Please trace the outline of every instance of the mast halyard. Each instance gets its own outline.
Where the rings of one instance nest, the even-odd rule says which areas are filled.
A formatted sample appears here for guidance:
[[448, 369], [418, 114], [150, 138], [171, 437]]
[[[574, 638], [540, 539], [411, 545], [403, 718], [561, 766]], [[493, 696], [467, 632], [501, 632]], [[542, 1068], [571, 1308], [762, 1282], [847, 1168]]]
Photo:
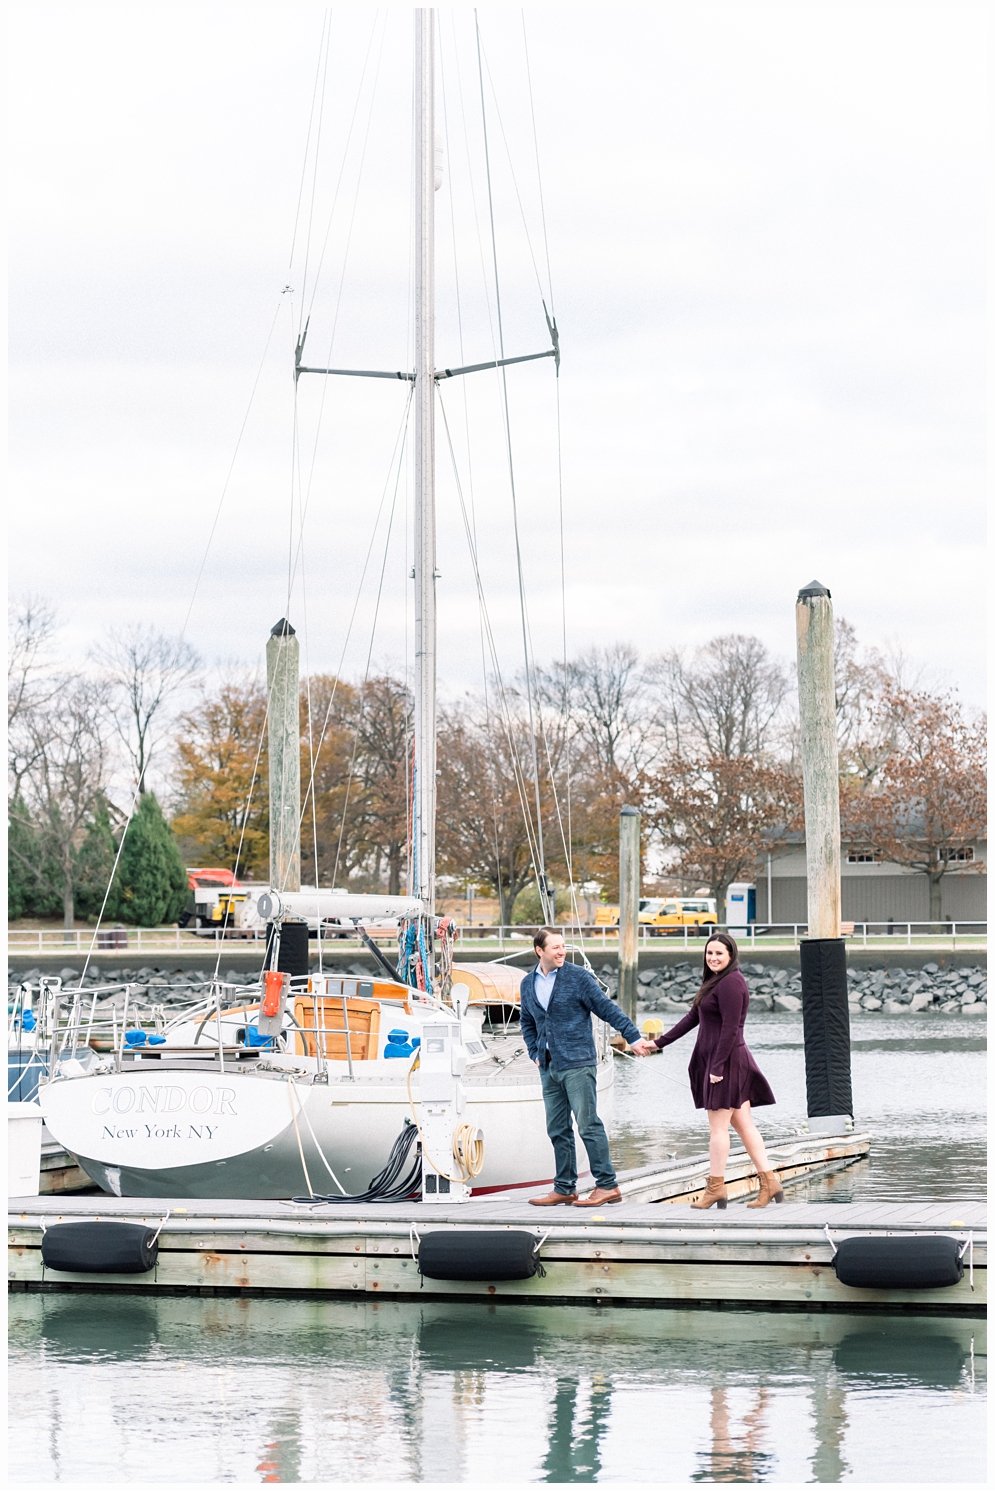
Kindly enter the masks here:
[[434, 10], [417, 8], [414, 18], [415, 237], [415, 390], [415, 499], [414, 560], [416, 653], [414, 695], [413, 845], [409, 880], [412, 893], [424, 903], [426, 944], [431, 948], [435, 907], [436, 767], [436, 530], [435, 507], [435, 374], [434, 347], [435, 296], [434, 227], [435, 156], [434, 89]]

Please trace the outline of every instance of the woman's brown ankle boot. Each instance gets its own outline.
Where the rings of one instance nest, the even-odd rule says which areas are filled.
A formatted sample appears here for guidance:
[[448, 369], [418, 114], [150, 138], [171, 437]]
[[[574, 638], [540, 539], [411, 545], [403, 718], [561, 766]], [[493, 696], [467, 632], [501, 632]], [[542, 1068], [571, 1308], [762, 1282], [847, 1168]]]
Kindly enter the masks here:
[[783, 1192], [780, 1180], [775, 1170], [759, 1172], [760, 1188], [758, 1197], [747, 1205], [748, 1208], [765, 1208], [772, 1200], [778, 1203], [783, 1202]]
[[723, 1176], [716, 1177], [709, 1175], [707, 1182], [707, 1187], [699, 1201], [689, 1206], [696, 1209], [708, 1209], [714, 1204], [720, 1209], [727, 1209], [727, 1192]]

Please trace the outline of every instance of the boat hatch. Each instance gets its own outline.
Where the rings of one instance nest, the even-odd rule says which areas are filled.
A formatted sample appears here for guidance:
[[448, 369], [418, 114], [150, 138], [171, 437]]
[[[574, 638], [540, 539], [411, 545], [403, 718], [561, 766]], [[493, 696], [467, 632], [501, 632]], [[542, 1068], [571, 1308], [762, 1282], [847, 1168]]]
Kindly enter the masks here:
[[308, 993], [339, 997], [357, 996], [361, 998], [391, 999], [397, 1001], [406, 1001], [409, 996], [408, 988], [401, 984], [384, 981], [359, 978], [355, 976], [342, 976], [316, 975], [308, 979]]
[[313, 1057], [321, 1057], [338, 1061], [365, 1061], [379, 1057], [380, 1005], [378, 1000], [358, 996], [306, 995], [295, 999], [294, 1014], [298, 1029], [294, 1033], [296, 1053]]

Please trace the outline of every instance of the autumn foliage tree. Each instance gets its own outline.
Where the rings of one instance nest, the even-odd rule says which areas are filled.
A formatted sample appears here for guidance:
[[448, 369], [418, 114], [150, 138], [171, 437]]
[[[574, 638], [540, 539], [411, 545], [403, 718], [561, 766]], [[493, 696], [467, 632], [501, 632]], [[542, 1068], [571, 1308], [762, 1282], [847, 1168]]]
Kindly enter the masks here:
[[499, 722], [480, 717], [463, 707], [443, 713], [439, 740], [438, 853], [440, 872], [472, 879], [496, 892], [502, 926], [510, 921], [516, 898], [534, 877], [534, 837], [531, 841], [527, 791], [523, 808], [521, 756], [523, 748], [521, 732], [513, 728], [510, 737]]
[[324, 886], [343, 886], [355, 870], [358, 827], [362, 816], [362, 799], [351, 785], [350, 773], [356, 742], [356, 716], [358, 696], [352, 685], [331, 675], [315, 675], [301, 693], [302, 750], [301, 755], [302, 816], [301, 837], [302, 880]]
[[929, 889], [929, 920], [942, 921], [942, 877], [950, 870], [981, 869], [980, 861], [964, 862], [963, 851], [983, 836], [986, 824], [986, 739], [984, 721], [970, 722], [952, 696], [905, 690], [889, 683], [881, 691], [880, 715], [894, 727], [894, 742], [870, 781], [853, 776], [844, 780], [841, 809], [845, 834], [878, 853], [881, 858], [927, 876]]
[[171, 826], [190, 863], [228, 868], [240, 877], [268, 878], [268, 793], [266, 777], [266, 694], [253, 682], [230, 681], [180, 718], [175, 753], [177, 811]]
[[683, 877], [707, 887], [718, 901], [731, 883], [754, 874], [760, 854], [782, 841], [785, 830], [797, 820], [801, 792], [798, 780], [782, 766], [769, 764], [753, 756], [712, 756], [700, 758], [671, 757], [647, 786], [647, 820], [670, 852], [669, 867]]

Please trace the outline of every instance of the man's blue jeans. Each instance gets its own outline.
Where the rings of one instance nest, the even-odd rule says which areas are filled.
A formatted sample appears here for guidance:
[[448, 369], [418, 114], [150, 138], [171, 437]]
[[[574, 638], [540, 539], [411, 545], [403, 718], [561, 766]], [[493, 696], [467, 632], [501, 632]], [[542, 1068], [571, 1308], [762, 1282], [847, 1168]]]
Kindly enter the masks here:
[[572, 1114], [588, 1155], [591, 1171], [599, 1188], [612, 1189], [618, 1184], [611, 1160], [607, 1134], [597, 1112], [597, 1065], [589, 1065], [559, 1072], [552, 1068], [540, 1067], [547, 1132], [554, 1149], [555, 1163], [554, 1191], [564, 1194], [574, 1193], [577, 1181], [577, 1168], [575, 1142], [571, 1121]]

